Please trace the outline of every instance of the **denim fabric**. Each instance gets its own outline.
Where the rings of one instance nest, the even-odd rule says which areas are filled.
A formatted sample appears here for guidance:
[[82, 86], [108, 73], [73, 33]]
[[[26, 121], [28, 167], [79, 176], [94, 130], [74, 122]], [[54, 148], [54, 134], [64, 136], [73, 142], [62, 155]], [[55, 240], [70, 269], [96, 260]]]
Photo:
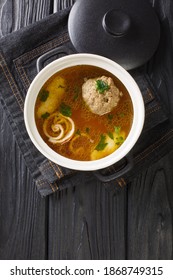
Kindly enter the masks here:
[[[59, 190], [76, 185], [80, 176], [85, 176], [84, 172], [74, 171], [60, 166], [45, 158], [35, 147], [32, 143], [26, 131], [24, 123], [23, 114], [24, 101], [29, 85], [37, 73], [36, 64], [37, 59], [43, 54], [59, 46], [63, 45], [73, 50], [68, 34], [67, 27], [69, 8], [49, 16], [41, 21], [13, 33], [1, 39], [0, 44], [0, 98], [3, 107], [23, 156], [36, 184], [41, 196], [45, 196]], [[167, 108], [167, 104], [163, 102], [159, 85], [155, 84], [156, 77], [151, 70], [151, 62], [139, 69], [130, 72], [138, 84], [142, 92], [145, 104], [146, 118], [143, 132], [134, 148], [131, 151], [134, 158], [134, 165], [133, 169], [123, 176], [115, 180], [113, 184], [103, 183], [104, 187], [117, 186], [125, 186], [134, 176], [173, 148], [173, 132], [169, 108]], [[111, 172], [115, 172], [116, 168], [116, 164], [102, 171], [104, 176]]]

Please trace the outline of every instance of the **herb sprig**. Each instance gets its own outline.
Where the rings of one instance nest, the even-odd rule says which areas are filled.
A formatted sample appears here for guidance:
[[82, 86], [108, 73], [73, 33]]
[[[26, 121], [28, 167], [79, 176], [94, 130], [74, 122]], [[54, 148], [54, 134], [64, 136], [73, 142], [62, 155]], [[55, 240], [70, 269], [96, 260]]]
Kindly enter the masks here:
[[109, 144], [105, 142], [106, 140], [106, 136], [102, 134], [101, 134], [99, 143], [98, 144], [95, 148], [95, 150], [100, 151], [104, 150], [104, 148]]
[[99, 80], [96, 80], [96, 90], [99, 91], [100, 94], [102, 94], [107, 90], [110, 88], [108, 84], [102, 80], [101, 79], [97, 79]]
[[60, 113], [65, 116], [70, 117], [72, 115], [72, 111], [70, 106], [69, 106], [64, 103], [63, 102], [60, 106]]
[[38, 96], [40, 100], [40, 101], [45, 102], [47, 99], [49, 95], [49, 91], [45, 90], [46, 89], [41, 89]]

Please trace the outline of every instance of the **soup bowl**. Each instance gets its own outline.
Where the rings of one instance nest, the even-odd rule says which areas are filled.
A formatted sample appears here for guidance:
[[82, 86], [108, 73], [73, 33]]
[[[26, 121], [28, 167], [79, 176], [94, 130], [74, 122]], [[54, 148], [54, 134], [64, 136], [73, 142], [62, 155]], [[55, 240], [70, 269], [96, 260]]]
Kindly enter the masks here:
[[[115, 62], [107, 58], [93, 54], [71, 54], [57, 59], [46, 66], [36, 75], [29, 88], [26, 97], [24, 107], [24, 119], [27, 131], [31, 140], [35, 146], [44, 156], [58, 165], [72, 169], [84, 171], [91, 171], [103, 169], [116, 163], [127, 156], [137, 141], [141, 133], [143, 127], [145, 114], [143, 98], [139, 88], [132, 76], [121, 66]], [[121, 146], [111, 154], [103, 158], [90, 161], [82, 161], [69, 159], [57, 153], [47, 145], [38, 132], [35, 120], [35, 105], [38, 94], [41, 88], [50, 77], [59, 71], [68, 67], [75, 66], [77, 65], [90, 65], [105, 69], [118, 78], [126, 88], [129, 93], [133, 106], [133, 122], [129, 134]], [[126, 167], [123, 171], [124, 172], [128, 171]]]

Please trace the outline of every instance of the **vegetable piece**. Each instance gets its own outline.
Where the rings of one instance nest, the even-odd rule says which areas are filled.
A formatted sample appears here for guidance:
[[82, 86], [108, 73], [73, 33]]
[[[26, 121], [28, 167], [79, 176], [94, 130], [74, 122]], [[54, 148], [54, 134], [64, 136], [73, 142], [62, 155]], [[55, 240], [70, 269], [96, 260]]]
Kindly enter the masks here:
[[71, 107], [67, 105], [64, 103], [63, 102], [60, 106], [60, 113], [65, 116], [70, 117], [72, 114]]
[[108, 135], [111, 139], [114, 139], [113, 133], [111, 132], [109, 132]]
[[44, 119], [46, 119], [51, 115], [47, 112], [43, 114], [40, 116]]
[[49, 91], [45, 90], [47, 89], [42, 88], [39, 93], [39, 99], [43, 102], [45, 102], [47, 99], [49, 95]]
[[98, 150], [94, 149], [91, 153], [91, 157], [90, 155], [91, 160], [95, 160], [100, 159], [111, 154], [112, 153], [117, 149], [119, 148], [121, 144], [125, 141], [125, 132], [120, 130], [122, 129], [117, 129], [118, 133], [118, 135], [115, 131], [113, 132], [107, 133], [109, 134], [104, 135], [104, 143], [108, 144], [101, 150], [102, 149]]
[[88, 133], [90, 133], [90, 128], [88, 127], [86, 127], [86, 131], [85, 129], [86, 133], [90, 134]]
[[116, 141], [114, 142], [118, 145], [121, 145], [124, 141], [125, 140], [123, 136], [118, 136], [117, 138], [116, 136]]
[[[50, 94], [44, 93], [43, 95], [41, 94], [42, 101], [36, 113], [39, 118], [40, 118], [46, 113], [52, 114], [57, 109], [61, 102], [62, 98], [65, 93], [66, 84], [64, 79], [62, 77], [58, 76], [48, 84], [44, 89], [44, 91], [48, 92]], [[38, 98], [40, 98], [40, 94], [39, 92]]]
[[108, 114], [108, 119], [111, 120], [113, 119], [113, 115], [112, 114]]
[[96, 80], [96, 90], [100, 92], [99, 93], [103, 94], [104, 92], [105, 91], [109, 89], [110, 88], [108, 84], [102, 80], [100, 79], [98, 80]]
[[105, 142], [106, 138], [106, 136], [102, 134], [100, 137], [100, 140], [98, 144], [95, 148], [95, 150], [100, 151], [104, 150], [104, 149], [107, 145], [108, 143]]
[[80, 90], [78, 86], [75, 86], [74, 89], [74, 95], [73, 100], [76, 101], [77, 100], [79, 96]]
[[121, 129], [121, 127], [119, 126], [115, 126], [114, 129], [116, 134], [119, 134]]
[[75, 134], [80, 135], [81, 135], [81, 132], [78, 128], [76, 132], [75, 133]]

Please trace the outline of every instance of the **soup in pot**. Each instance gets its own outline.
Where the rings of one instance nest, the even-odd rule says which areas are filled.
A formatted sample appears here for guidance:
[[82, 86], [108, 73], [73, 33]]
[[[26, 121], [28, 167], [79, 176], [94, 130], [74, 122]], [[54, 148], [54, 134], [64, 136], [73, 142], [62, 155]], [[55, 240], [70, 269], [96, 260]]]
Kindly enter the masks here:
[[53, 75], [43, 86], [38, 94], [35, 106], [35, 119], [38, 131], [43, 139], [54, 151], [63, 156], [74, 160], [87, 161], [100, 159], [112, 153], [121, 146], [127, 137], [131, 128], [133, 120], [133, 105], [129, 93], [119, 79], [109, 72], [101, 68], [88, 65], [79, 65], [67, 68], [60, 71]]

